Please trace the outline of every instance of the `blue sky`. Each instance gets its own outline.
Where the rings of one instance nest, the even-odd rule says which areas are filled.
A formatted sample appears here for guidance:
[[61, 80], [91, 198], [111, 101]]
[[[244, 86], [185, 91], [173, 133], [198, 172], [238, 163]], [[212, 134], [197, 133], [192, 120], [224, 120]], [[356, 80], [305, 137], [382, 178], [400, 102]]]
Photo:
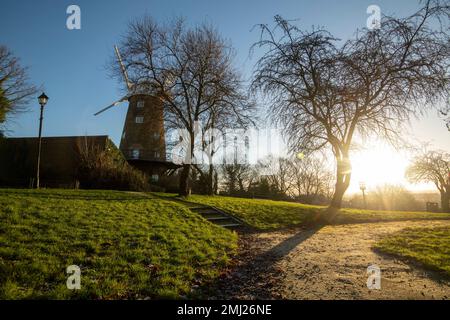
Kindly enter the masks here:
[[[258, 31], [251, 28], [257, 23], [272, 23], [275, 13], [290, 19], [299, 19], [298, 23], [304, 27], [323, 26], [339, 37], [345, 39], [351, 36], [357, 29], [365, 26], [367, 17], [366, 10], [369, 4], [378, 4], [384, 13], [403, 15], [414, 12], [418, 2], [409, 0], [386, 1], [346, 0], [342, 1], [260, 0], [237, 1], [175, 0], [154, 1], [146, 0], [88, 1], [74, 0], [70, 1], [56, 0], [32, 1], [2, 0], [0, 6], [0, 43], [10, 48], [21, 59], [22, 64], [30, 67], [29, 72], [32, 82], [43, 87], [50, 99], [45, 111], [43, 135], [48, 136], [107, 134], [118, 144], [126, 112], [126, 103], [97, 117], [92, 114], [120, 96], [120, 86], [115, 80], [109, 78], [105, 66], [108, 59], [113, 53], [113, 46], [125, 32], [128, 20], [148, 14], [160, 21], [181, 14], [189, 23], [212, 22], [226, 39], [230, 40], [236, 51], [236, 66], [241, 69], [245, 77], [249, 77], [254, 60], [249, 58], [249, 48], [258, 38]], [[436, 146], [450, 150], [449, 133], [433, 111], [429, 116], [413, 122], [411, 134], [421, 140], [434, 141]], [[9, 126], [11, 136], [36, 136], [38, 129], [38, 105], [34, 100], [29, 112], [18, 117]], [[81, 30], [67, 30], [66, 25], [66, 9], [71, 3], [81, 7]]]

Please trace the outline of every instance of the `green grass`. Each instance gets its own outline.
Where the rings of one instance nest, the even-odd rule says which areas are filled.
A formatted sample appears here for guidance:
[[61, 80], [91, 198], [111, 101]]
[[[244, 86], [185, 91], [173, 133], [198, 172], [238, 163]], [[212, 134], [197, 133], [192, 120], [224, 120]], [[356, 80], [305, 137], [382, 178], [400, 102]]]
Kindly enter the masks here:
[[[148, 297], [155, 298], [176, 298], [182, 295], [189, 295], [193, 284], [200, 285], [214, 279], [228, 262], [230, 253], [234, 253], [237, 246], [237, 235], [231, 231], [215, 226], [179, 204], [159, 199], [151, 199], [142, 194], [110, 191], [34, 190], [0, 189], [0, 299], [132, 299]], [[73, 264], [81, 267], [81, 290], [68, 290], [66, 286], [66, 267]]]
[[[280, 228], [298, 225], [313, 221], [319, 214], [324, 212], [327, 207], [302, 204], [291, 202], [241, 198], [220, 196], [191, 195], [187, 200], [201, 204], [213, 206], [228, 212], [238, 217], [250, 225], [263, 230]], [[412, 212], [390, 211], [362, 210], [356, 209], [341, 209], [334, 218], [333, 222], [337, 224], [370, 222], [433, 219], [450, 219], [450, 214], [444, 213]], [[175, 197], [176, 195], [159, 193], [160, 196]]]
[[371, 222], [394, 221], [419, 220], [450, 220], [450, 214], [446, 213], [417, 212], [399, 211], [390, 211], [372, 210], [350, 209], [346, 208], [341, 210], [336, 218], [336, 223], [350, 223]]
[[374, 248], [382, 252], [400, 257], [419, 264], [426, 268], [444, 273], [446, 276], [450, 277], [450, 227], [434, 227], [432, 228], [407, 228], [386, 237], [374, 245]]
[[312, 219], [317, 212], [322, 209], [321, 207], [294, 203], [281, 201], [276, 201], [261, 199], [250, 199], [229, 197], [217, 196], [213, 196], [191, 195], [188, 200], [195, 202], [214, 206], [230, 213], [238, 217], [250, 225], [260, 229], [272, 229], [294, 225], [299, 225]]

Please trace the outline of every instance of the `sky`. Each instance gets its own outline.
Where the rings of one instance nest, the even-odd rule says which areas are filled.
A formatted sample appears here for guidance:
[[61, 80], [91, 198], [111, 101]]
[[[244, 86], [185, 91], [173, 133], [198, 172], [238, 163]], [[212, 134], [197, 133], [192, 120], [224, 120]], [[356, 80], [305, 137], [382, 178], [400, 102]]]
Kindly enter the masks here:
[[[301, 27], [323, 26], [344, 40], [352, 36], [357, 28], [365, 27], [368, 16], [366, 12], [368, 5], [377, 4], [383, 13], [404, 16], [414, 12], [418, 7], [418, 2], [411, 0], [381, 1], [373, 0], [312, 1], [300, 0], [231, 0], [227, 1], [201, 0], [166, 0], [162, 1], [138, 0], [83, 1], [45, 0], [35, 1], [1, 0], [0, 5], [0, 44], [6, 45], [21, 61], [22, 65], [28, 66], [31, 81], [42, 88], [50, 98], [45, 108], [43, 136], [93, 135], [108, 135], [118, 145], [126, 113], [127, 103], [123, 104], [94, 118], [93, 113], [119, 98], [121, 94], [121, 85], [114, 79], [110, 78], [106, 69], [107, 62], [113, 54], [113, 47], [125, 32], [129, 21], [147, 14], [160, 21], [176, 16], [184, 16], [189, 24], [208, 22], [214, 24], [224, 37], [230, 41], [236, 51], [236, 67], [241, 70], [245, 78], [249, 79], [256, 59], [249, 56], [249, 48], [258, 38], [259, 34], [254, 25], [261, 23], [273, 23], [273, 16], [279, 14], [288, 19], [295, 19]], [[413, 121], [408, 136], [419, 141], [432, 142], [435, 147], [450, 150], [450, 135], [436, 111], [432, 111], [427, 115]], [[28, 112], [17, 117], [9, 125], [8, 135], [16, 137], [36, 136], [38, 131], [38, 100], [31, 102]], [[66, 28], [67, 6], [77, 4], [81, 10], [81, 30], [70, 30]], [[384, 147], [381, 155], [375, 151], [362, 153], [362, 159], [372, 156], [385, 159], [387, 165], [393, 164], [393, 157], [400, 157], [396, 161], [405, 162], [407, 156]], [[358, 179], [363, 179], [367, 169], [362, 168], [361, 177], [356, 176], [354, 188]], [[400, 182], [404, 173], [398, 172]]]

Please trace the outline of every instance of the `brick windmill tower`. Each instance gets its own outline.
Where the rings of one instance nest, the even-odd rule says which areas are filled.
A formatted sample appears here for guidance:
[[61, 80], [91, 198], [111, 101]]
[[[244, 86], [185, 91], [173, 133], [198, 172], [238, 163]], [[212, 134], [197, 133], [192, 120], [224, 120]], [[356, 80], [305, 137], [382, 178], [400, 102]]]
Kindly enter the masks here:
[[123, 64], [120, 53], [116, 45], [115, 52], [128, 90], [128, 94], [110, 105], [94, 114], [95, 116], [125, 101], [129, 101], [128, 109], [123, 129], [119, 148], [128, 162], [133, 166], [143, 171], [149, 175], [153, 182], [158, 182], [160, 177], [166, 170], [174, 165], [166, 161], [166, 147], [164, 123], [163, 101], [157, 94], [153, 94], [144, 88], [145, 86], [134, 85], [130, 83], [125, 66]]

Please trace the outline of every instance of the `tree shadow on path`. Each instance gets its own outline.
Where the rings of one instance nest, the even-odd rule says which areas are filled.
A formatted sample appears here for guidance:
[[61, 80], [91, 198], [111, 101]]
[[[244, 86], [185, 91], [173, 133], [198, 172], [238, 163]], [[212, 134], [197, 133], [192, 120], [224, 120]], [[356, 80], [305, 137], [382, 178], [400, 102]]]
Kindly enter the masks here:
[[[287, 256], [292, 250], [312, 236], [322, 228], [316, 226], [315, 228], [298, 230], [294, 233], [286, 231], [282, 232], [274, 232], [259, 234], [240, 234], [240, 252], [235, 260], [235, 264], [230, 271], [221, 277], [214, 283], [209, 285], [201, 290], [206, 296], [215, 299], [276, 299], [281, 297], [276, 291], [276, 286], [284, 276], [283, 270], [278, 267], [277, 263]], [[281, 238], [281, 240], [274, 245], [274, 238]]]

